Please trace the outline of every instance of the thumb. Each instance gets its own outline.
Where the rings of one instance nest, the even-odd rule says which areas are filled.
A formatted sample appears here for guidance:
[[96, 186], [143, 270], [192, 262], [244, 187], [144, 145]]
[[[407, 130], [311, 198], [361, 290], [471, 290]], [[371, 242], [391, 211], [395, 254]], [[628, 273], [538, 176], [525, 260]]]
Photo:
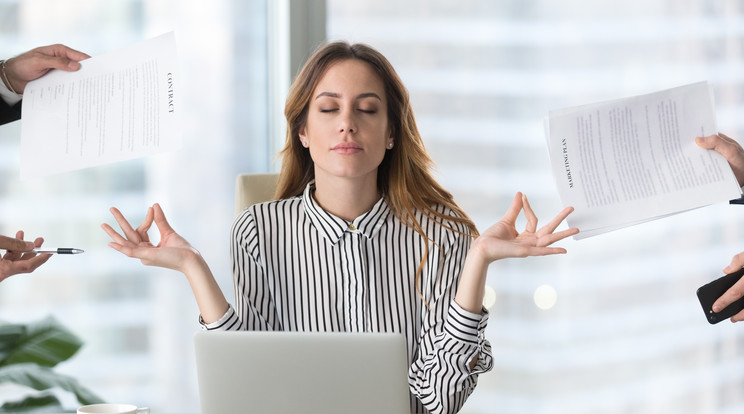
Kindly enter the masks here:
[[716, 146], [715, 138], [718, 138], [714, 135], [709, 136], [701, 137], [696, 137], [695, 140], [696, 144], [701, 147], [707, 149], [712, 149]]
[[29, 241], [25, 241], [15, 238], [0, 235], [0, 249], [16, 252], [27, 252], [32, 250], [35, 246], [33, 242]]

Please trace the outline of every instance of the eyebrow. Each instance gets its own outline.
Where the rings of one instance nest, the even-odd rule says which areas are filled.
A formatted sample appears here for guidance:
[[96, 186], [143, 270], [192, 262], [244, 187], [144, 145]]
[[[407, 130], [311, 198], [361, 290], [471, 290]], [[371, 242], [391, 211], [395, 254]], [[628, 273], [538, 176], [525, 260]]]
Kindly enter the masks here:
[[[370, 97], [378, 99], [379, 101], [383, 101], [382, 100], [378, 94], [371, 92], [367, 92], [369, 93], [363, 93], [358, 95], [356, 98], [357, 99], [367, 98]], [[342, 96], [341, 95], [337, 93], [331, 92], [321, 92], [316, 96], [316, 100], [322, 97], [327, 96], [325, 97], [339, 98]]]

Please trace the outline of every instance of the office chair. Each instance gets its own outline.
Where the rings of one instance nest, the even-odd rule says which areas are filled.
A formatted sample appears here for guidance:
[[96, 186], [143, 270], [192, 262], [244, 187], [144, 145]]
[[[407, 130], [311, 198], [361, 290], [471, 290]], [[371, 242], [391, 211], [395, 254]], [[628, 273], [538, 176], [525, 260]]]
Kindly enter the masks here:
[[246, 208], [257, 203], [273, 200], [278, 180], [278, 173], [257, 173], [255, 174], [238, 174], [236, 181], [236, 215]]

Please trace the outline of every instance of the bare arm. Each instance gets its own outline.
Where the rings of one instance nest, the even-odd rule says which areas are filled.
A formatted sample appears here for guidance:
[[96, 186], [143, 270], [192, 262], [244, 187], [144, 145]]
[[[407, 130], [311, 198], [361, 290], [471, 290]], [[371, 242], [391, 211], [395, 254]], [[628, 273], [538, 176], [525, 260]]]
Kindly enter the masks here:
[[[475, 313], [481, 313], [488, 265], [494, 261], [505, 258], [514, 257], [538, 256], [567, 253], [564, 248], [548, 247], [558, 241], [578, 233], [578, 229], [572, 228], [555, 233], [553, 232], [573, 210], [572, 206], [564, 209], [546, 225], [537, 230], [537, 218], [524, 195], [517, 193], [509, 209], [502, 219], [488, 229], [475, 240], [467, 256], [455, 299], [456, 303], [466, 310]], [[525, 230], [520, 234], [515, 227], [515, 222], [522, 209], [528, 221]]]

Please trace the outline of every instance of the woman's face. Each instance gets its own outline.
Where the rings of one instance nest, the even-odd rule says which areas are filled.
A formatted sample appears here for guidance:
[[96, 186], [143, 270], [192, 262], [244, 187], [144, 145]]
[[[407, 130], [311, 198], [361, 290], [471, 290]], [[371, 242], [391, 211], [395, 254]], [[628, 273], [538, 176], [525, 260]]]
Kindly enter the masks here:
[[309, 148], [310, 155], [314, 163], [316, 180], [322, 180], [328, 177], [373, 179], [376, 183], [377, 169], [384, 157], [386, 150], [392, 147], [393, 141], [388, 124], [387, 105], [383, 82], [368, 64], [362, 61], [350, 59], [337, 62], [330, 66], [317, 85], [311, 97], [306, 122], [299, 135], [303, 146]]

